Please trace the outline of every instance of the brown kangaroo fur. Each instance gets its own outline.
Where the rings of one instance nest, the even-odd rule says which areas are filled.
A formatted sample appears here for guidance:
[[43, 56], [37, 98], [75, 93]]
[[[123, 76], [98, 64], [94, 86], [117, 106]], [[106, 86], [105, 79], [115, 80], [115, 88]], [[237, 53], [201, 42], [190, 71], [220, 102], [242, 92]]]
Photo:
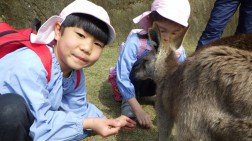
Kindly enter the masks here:
[[163, 141], [167, 140], [171, 133], [174, 123], [176, 123], [176, 141], [252, 141], [252, 56], [252, 52], [246, 50], [236, 49], [240, 47], [230, 47], [226, 45], [207, 47], [196, 52], [192, 56], [188, 57], [184, 63], [180, 64], [177, 60], [176, 55], [174, 51], [179, 48], [187, 31], [187, 27], [175, 35], [171, 35], [169, 42], [162, 42], [158, 27], [154, 24], [153, 28], [149, 30], [149, 37], [152, 43], [153, 50], [143, 58], [143, 63], [138, 66], [136, 70], [136, 76], [141, 79], [149, 78], [154, 79], [157, 85], [157, 97], [155, 105], [159, 132], [159, 140]]
[[252, 33], [248, 33], [246, 34], [241, 34], [225, 37], [221, 38], [221, 39], [208, 44], [203, 47], [219, 46], [224, 45], [226, 45], [227, 46], [241, 49], [246, 50], [252, 51]]

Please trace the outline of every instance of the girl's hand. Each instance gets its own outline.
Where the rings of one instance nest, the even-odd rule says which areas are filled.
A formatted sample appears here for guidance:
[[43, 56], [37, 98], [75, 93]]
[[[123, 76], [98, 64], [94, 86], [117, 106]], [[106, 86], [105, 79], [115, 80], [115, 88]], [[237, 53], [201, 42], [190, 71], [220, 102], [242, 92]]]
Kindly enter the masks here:
[[150, 128], [152, 124], [151, 118], [150, 118], [149, 114], [145, 112], [145, 111], [141, 109], [141, 110], [135, 112], [137, 119], [140, 125], [146, 128]]
[[123, 126], [121, 125], [126, 123], [121, 123], [121, 119], [120, 121], [116, 119], [100, 118], [86, 118], [88, 119], [84, 119], [84, 129], [91, 129], [98, 134], [104, 137], [105, 137], [118, 133], [120, 129]]
[[117, 120], [121, 123], [121, 127], [127, 130], [131, 130], [136, 127], [136, 122], [128, 117], [124, 115], [122, 115], [119, 117], [115, 119]]
[[149, 114], [144, 111], [139, 103], [136, 98], [130, 98], [132, 99], [128, 100], [129, 104], [133, 110], [136, 116], [137, 120], [141, 126], [145, 127], [146, 128], [150, 128], [152, 124], [151, 118], [150, 118]]

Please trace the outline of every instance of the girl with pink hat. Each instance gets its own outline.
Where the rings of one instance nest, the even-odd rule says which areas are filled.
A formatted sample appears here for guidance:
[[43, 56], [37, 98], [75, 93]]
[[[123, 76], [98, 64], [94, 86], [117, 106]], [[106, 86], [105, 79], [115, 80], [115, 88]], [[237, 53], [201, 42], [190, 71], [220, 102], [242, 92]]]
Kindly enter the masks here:
[[[188, 21], [190, 13], [190, 5], [188, 0], [154, 0], [151, 6], [151, 10], [145, 12], [132, 20], [132, 21], [143, 29], [139, 33], [135, 33], [128, 37], [120, 54], [119, 55], [116, 67], [116, 76], [118, 88], [123, 98], [122, 103], [121, 110], [122, 114], [132, 118], [136, 118], [139, 124], [147, 128], [151, 127], [152, 123], [149, 114], [142, 108], [137, 99], [146, 96], [151, 96], [155, 95], [155, 85], [153, 81], [149, 79], [145, 80], [139, 80], [135, 78], [134, 69], [135, 64], [142, 62], [141, 57], [139, 58], [137, 57], [139, 49], [139, 43], [140, 39], [145, 38], [148, 45], [150, 46], [150, 42], [147, 38], [147, 30], [151, 27], [154, 22], [159, 26], [161, 32], [162, 40], [166, 41], [169, 40], [169, 36], [172, 34], [176, 34], [176, 32], [188, 26]], [[182, 62], [184, 61], [186, 57], [184, 48], [181, 46], [177, 51], [177, 56], [179, 61]], [[146, 49], [142, 54], [142, 56], [148, 53], [150, 51]]]
[[92, 66], [99, 58], [105, 45], [113, 42], [115, 35], [114, 29], [110, 23], [109, 17], [107, 13], [102, 7], [98, 6], [93, 3], [86, 0], [75, 0], [62, 10], [60, 15], [53, 16], [46, 21], [40, 28], [37, 34], [31, 34], [31, 42], [38, 44], [46, 44], [45, 47], [49, 53], [51, 69], [50, 80], [47, 79], [47, 72], [37, 54], [27, 47], [23, 47], [12, 52], [0, 59], [0, 129], [0, 140], [8, 141], [12, 140], [19, 141], [36, 140], [34, 141], [78, 140], [83, 139], [92, 131], [105, 137], [119, 132], [120, 128], [125, 127], [129, 129], [135, 127], [136, 122], [125, 116], [121, 116], [115, 119], [108, 119], [103, 114], [96, 106], [88, 102], [86, 97], [87, 93], [85, 86], [85, 76], [82, 69]]

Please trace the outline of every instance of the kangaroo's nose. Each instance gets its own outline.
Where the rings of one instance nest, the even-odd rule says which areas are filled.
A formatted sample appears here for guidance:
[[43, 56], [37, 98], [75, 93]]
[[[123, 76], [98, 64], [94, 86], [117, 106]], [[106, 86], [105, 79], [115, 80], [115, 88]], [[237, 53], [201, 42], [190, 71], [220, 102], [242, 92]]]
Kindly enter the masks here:
[[169, 41], [170, 35], [169, 33], [165, 33], [161, 34], [164, 41]]

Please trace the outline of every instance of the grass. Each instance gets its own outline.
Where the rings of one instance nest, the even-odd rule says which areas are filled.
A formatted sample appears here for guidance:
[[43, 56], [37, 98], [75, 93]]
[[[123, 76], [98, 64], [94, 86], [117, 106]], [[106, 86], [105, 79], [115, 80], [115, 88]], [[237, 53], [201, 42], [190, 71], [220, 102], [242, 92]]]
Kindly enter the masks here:
[[[87, 100], [94, 104], [101, 110], [102, 110], [107, 117], [112, 117], [114, 118], [120, 116], [120, 103], [114, 101], [112, 91], [110, 85], [107, 81], [108, 76], [110, 67], [115, 66], [117, 60], [119, 47], [119, 43], [115, 43], [111, 45], [106, 47], [105, 47], [101, 56], [97, 63], [90, 68], [84, 70], [86, 77], [86, 86], [88, 95]], [[109, 141], [123, 141], [127, 140], [134, 141], [152, 141], [157, 139], [158, 130], [156, 124], [156, 117], [154, 107], [154, 100], [153, 96], [148, 98], [143, 98], [140, 102], [143, 107], [143, 109], [147, 111], [150, 115], [153, 122], [153, 125], [151, 129], [145, 129], [138, 127], [131, 131], [127, 131], [121, 130], [118, 134], [110, 136], [111, 137], [104, 138], [98, 135], [85, 138], [84, 141], [96, 141], [100, 140]], [[195, 47], [190, 47], [189, 43], [185, 42], [184, 46], [188, 54], [194, 51]], [[169, 139], [171, 141], [174, 139]]]

